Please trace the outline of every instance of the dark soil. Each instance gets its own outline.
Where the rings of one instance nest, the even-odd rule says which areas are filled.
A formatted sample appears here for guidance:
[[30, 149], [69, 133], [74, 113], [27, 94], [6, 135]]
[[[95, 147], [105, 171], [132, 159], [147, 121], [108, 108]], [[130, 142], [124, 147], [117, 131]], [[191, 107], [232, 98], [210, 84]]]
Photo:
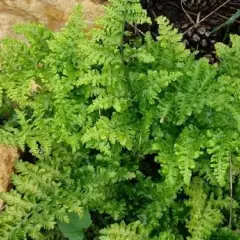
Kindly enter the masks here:
[[[240, 0], [232, 0], [226, 1], [222, 0], [219, 4], [211, 8], [206, 8], [200, 12], [199, 10], [189, 9], [185, 8], [181, 3], [181, 0], [141, 0], [142, 5], [144, 9], [146, 9], [154, 24], [151, 27], [152, 35], [157, 34], [157, 27], [154, 21], [158, 16], [163, 15], [167, 17], [171, 22], [183, 35], [184, 41], [186, 44], [187, 48], [191, 49], [191, 51], [198, 51], [196, 58], [206, 56], [211, 62], [215, 62], [217, 60], [215, 55], [214, 48], [214, 44], [217, 42], [223, 42], [227, 44], [229, 43], [229, 34], [240, 34], [240, 18], [236, 19], [234, 23], [222, 28], [214, 33], [212, 33], [213, 30], [225, 22], [234, 14], [240, 9]], [[202, 0], [205, 1], [212, 1], [210, 0]]]

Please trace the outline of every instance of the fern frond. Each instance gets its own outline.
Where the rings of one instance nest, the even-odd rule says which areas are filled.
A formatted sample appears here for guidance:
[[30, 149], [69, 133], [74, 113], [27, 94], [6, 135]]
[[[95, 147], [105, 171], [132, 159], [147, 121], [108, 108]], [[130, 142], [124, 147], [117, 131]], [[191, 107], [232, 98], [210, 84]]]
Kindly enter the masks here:
[[174, 147], [175, 151], [176, 159], [178, 163], [179, 168], [184, 180], [185, 184], [189, 184], [191, 179], [192, 171], [195, 167], [195, 159], [199, 158], [203, 153], [200, 148], [203, 146], [202, 140], [203, 140], [201, 135], [198, 129], [194, 128], [193, 126], [189, 126], [189, 127], [184, 129], [180, 135]]
[[189, 221], [187, 222], [187, 226], [191, 235], [191, 237], [186, 238], [190, 240], [208, 239], [211, 235], [216, 229], [219, 224], [222, 223], [223, 217], [219, 209], [213, 208], [210, 202], [207, 201], [207, 196], [203, 189], [203, 184], [202, 180], [198, 179], [194, 179], [192, 186], [186, 191], [190, 198], [189, 200], [185, 201], [186, 205], [191, 208]]
[[149, 239], [148, 237], [148, 233], [143, 226], [140, 221], [135, 221], [137, 222], [131, 223], [127, 225], [123, 222], [122, 222], [119, 224], [113, 224], [108, 228], [104, 229], [100, 231], [101, 236], [100, 237], [101, 240], [132, 240]]

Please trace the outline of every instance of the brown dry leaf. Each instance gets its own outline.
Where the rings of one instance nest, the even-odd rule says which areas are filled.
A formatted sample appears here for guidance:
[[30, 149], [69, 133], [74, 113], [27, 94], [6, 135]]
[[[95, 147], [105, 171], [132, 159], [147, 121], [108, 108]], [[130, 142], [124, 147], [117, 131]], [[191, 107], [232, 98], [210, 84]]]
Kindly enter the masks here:
[[34, 80], [31, 80], [30, 85], [30, 94], [32, 94], [41, 90], [43, 88], [41, 86], [37, 84]]

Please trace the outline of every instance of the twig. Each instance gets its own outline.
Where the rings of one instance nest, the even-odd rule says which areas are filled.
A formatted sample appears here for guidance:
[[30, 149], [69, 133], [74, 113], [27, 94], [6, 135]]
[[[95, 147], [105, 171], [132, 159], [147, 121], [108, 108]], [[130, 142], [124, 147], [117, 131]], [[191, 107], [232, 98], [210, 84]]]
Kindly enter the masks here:
[[145, 33], [143, 32], [138, 28], [134, 25], [129, 23], [130, 27], [131, 26], [141, 34], [144, 36], [145, 36]]
[[229, 226], [230, 230], [232, 226], [232, 218], [233, 202], [233, 186], [232, 188], [233, 182], [232, 167], [232, 160], [230, 156], [229, 163], [229, 179], [230, 195], [230, 203], [229, 218]]
[[179, 9], [181, 9], [178, 4], [174, 3], [170, 1], [170, 2], [167, 3], [171, 5], [172, 5]]
[[181, 5], [182, 9], [191, 22], [192, 23], [195, 25], [195, 23], [184, 7], [183, 4], [183, 0], [181, 0]]
[[[216, 15], [224, 19], [228, 20], [230, 18], [223, 15], [218, 13], [213, 13]], [[236, 20], [234, 21], [239, 24], [240, 24], [240, 21]]]
[[[224, 19], [228, 20], [230, 18], [228, 17], [216, 12], [213, 13], [213, 14]], [[188, 13], [194, 16], [198, 17], [199, 13], [197, 14], [193, 12], [189, 11], [188, 12]], [[235, 20], [236, 23], [240, 24], [240, 21], [239, 20]], [[233, 9], [236, 10], [236, 8]]]
[[[234, 10], [238, 10], [240, 8], [228, 6], [228, 8]], [[239, 6], [240, 6], [240, 5], [239, 4]]]
[[201, 20], [200, 21], [201, 16], [201, 12], [198, 12], [197, 17], [196, 24], [198, 24]]
[[155, 20], [157, 16], [156, 15], [154, 11], [152, 9], [151, 11], [154, 17]]
[[196, 24], [195, 24], [184, 32], [183, 35], [184, 35], [190, 30], [196, 27], [196, 25], [197, 25], [204, 21], [217, 11], [224, 6], [229, 2], [232, 0], [228, 0], [226, 1], [210, 13], [202, 19]]
[[7, 206], [7, 204], [3, 205], [0, 209], [0, 212], [6, 208]]

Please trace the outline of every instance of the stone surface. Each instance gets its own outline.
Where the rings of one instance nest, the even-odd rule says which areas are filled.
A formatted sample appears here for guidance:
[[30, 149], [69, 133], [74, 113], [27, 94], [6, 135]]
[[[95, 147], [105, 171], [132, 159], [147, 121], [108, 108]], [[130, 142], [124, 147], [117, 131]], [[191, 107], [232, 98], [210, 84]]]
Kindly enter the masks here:
[[97, 0], [93, 1], [89, 0], [0, 0], [0, 39], [7, 35], [16, 36], [11, 30], [13, 24], [20, 22], [39, 22], [44, 24], [53, 30], [59, 30], [63, 26], [67, 19], [73, 7], [78, 3], [82, 4], [84, 16], [87, 23], [90, 28], [94, 23], [95, 19], [103, 14], [104, 10], [102, 4], [100, 4], [101, 0]]
[[[3, 146], [5, 145], [0, 145], [0, 192], [3, 192], [8, 190], [8, 188], [10, 181], [10, 174], [12, 173], [15, 160], [18, 158], [18, 154], [17, 149], [11, 147]], [[0, 209], [1, 211], [2, 204], [1, 200], [0, 203]]]

